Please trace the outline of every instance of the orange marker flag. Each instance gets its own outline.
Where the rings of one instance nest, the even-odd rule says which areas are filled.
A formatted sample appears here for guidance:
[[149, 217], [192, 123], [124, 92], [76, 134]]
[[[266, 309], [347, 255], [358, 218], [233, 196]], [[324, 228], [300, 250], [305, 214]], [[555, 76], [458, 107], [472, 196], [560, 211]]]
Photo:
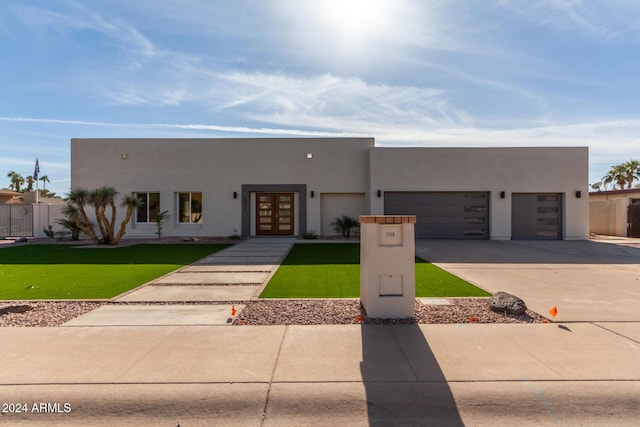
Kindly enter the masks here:
[[553, 307], [549, 310], [549, 313], [554, 317], [556, 317], [558, 313], [557, 307], [555, 306]]
[[236, 312], [235, 306], [232, 306], [231, 311], [231, 315], [234, 316], [235, 316]]

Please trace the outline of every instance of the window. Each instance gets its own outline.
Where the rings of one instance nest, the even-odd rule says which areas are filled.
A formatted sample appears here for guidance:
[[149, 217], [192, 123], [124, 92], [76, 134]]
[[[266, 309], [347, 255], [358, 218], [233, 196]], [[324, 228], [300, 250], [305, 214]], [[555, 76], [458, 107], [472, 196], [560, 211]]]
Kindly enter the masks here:
[[133, 195], [140, 201], [141, 205], [136, 211], [136, 223], [144, 223], [157, 222], [157, 217], [160, 211], [160, 193], [154, 193], [138, 192]]
[[179, 214], [178, 218], [180, 223], [202, 223], [202, 193], [198, 192], [178, 193], [178, 208]]

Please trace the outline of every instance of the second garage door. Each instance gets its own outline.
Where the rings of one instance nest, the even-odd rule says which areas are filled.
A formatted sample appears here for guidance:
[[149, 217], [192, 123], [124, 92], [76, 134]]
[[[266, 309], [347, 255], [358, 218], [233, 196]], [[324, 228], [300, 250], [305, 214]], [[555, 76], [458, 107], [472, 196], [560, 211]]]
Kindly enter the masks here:
[[562, 239], [562, 195], [555, 193], [532, 194], [530, 193], [512, 193], [512, 239], [527, 239], [531, 240], [552, 239]]
[[384, 192], [384, 213], [390, 215], [416, 215], [417, 219], [415, 230], [416, 238], [471, 239], [487, 239], [489, 235], [488, 219], [489, 215], [489, 194], [485, 192]]

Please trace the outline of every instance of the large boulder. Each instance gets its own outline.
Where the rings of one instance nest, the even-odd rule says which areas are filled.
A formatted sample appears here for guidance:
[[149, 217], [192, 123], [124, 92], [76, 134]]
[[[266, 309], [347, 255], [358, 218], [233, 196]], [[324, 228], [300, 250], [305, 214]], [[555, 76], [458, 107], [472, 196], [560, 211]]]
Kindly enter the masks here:
[[521, 299], [513, 295], [509, 294], [505, 292], [498, 292], [491, 297], [488, 302], [491, 309], [495, 312], [504, 314], [508, 314], [519, 315], [524, 313], [527, 309], [525, 302]]

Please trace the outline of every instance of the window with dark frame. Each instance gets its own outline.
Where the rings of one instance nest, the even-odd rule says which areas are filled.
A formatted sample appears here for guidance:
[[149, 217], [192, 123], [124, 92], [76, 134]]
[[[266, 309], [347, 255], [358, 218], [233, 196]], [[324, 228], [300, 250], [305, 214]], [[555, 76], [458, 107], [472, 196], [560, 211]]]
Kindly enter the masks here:
[[178, 221], [181, 223], [202, 223], [202, 192], [186, 192], [184, 193], [178, 193]]
[[135, 218], [137, 223], [155, 223], [160, 212], [160, 193], [156, 192], [137, 192], [133, 195], [139, 200], [141, 205], [136, 210], [136, 214]]

